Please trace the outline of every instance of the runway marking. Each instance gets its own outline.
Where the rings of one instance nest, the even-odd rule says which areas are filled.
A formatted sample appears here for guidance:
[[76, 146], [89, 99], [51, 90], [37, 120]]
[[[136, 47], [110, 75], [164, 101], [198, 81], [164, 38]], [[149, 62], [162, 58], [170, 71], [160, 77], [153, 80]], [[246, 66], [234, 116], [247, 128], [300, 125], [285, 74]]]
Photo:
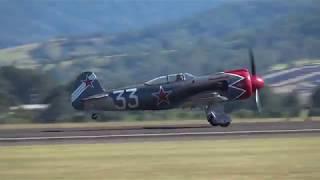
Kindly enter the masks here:
[[177, 136], [208, 135], [245, 135], [262, 134], [283, 133], [305, 133], [320, 132], [320, 129], [290, 129], [288, 130], [264, 130], [242, 131], [220, 132], [197, 132], [175, 133], [157, 133], [151, 134], [153, 133], [143, 134], [131, 134], [109, 135], [103, 135], [81, 136], [59, 136], [53, 137], [55, 136], [49, 137], [21, 137], [13, 138], [15, 137], [9, 138], [0, 138], [0, 141], [22, 141], [43, 140], [69, 140], [84, 139], [88, 139], [109, 138], [129, 138], [150, 137], [160, 137]]

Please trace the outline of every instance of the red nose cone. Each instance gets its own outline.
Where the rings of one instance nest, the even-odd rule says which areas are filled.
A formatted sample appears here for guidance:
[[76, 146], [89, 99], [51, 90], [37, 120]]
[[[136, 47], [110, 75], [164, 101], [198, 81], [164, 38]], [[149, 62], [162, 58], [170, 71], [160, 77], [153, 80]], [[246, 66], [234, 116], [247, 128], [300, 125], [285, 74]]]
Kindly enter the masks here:
[[260, 77], [258, 76], [254, 76], [253, 75], [252, 80], [253, 89], [255, 90], [259, 89], [258, 90], [263, 88], [265, 83], [264, 84], [264, 80]]

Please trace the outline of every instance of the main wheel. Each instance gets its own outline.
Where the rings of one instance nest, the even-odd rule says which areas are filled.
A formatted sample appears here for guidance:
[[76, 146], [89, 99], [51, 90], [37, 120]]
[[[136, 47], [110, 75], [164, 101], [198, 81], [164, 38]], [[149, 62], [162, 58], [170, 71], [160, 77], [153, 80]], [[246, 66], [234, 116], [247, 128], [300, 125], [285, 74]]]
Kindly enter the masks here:
[[210, 124], [215, 127], [219, 125], [220, 124], [213, 123], [209, 121]]
[[98, 114], [94, 113], [91, 115], [91, 119], [95, 120], [98, 119]]
[[211, 113], [207, 115], [207, 119], [209, 123], [213, 126], [217, 126], [220, 124], [216, 123], [215, 118], [216, 118], [214, 114], [215, 113]]
[[225, 123], [219, 125], [222, 127], [228, 127], [230, 124], [230, 122]]

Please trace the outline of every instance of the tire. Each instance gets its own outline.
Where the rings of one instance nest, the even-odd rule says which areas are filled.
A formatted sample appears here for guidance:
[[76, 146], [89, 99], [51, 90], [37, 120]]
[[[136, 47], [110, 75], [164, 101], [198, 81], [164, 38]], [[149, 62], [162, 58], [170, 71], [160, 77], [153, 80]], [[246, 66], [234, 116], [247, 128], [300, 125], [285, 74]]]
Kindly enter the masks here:
[[91, 115], [91, 119], [95, 120], [98, 119], [98, 114], [94, 113]]
[[228, 123], [220, 124], [221, 127], [225, 127], [224, 128], [229, 126], [230, 124], [230, 122], [226, 122]]
[[208, 122], [213, 126], [215, 126], [213, 127], [219, 126], [219, 124], [213, 123]]
[[216, 117], [212, 114], [209, 114], [207, 117], [207, 119], [210, 124], [210, 125], [214, 126], [218, 126], [219, 124], [214, 122], [213, 119]]

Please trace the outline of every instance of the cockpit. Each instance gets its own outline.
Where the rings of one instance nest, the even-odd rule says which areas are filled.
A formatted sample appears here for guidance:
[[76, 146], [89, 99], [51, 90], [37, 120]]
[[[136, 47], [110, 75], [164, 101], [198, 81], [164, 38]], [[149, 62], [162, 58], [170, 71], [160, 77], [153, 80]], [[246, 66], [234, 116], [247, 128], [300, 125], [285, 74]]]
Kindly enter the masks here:
[[189, 80], [194, 79], [195, 76], [191, 75], [193, 74], [187, 73], [180, 73], [176, 74], [172, 74], [164, 76], [161, 76], [146, 82], [145, 83], [146, 85], [150, 85], [163, 84], [177, 82]]

